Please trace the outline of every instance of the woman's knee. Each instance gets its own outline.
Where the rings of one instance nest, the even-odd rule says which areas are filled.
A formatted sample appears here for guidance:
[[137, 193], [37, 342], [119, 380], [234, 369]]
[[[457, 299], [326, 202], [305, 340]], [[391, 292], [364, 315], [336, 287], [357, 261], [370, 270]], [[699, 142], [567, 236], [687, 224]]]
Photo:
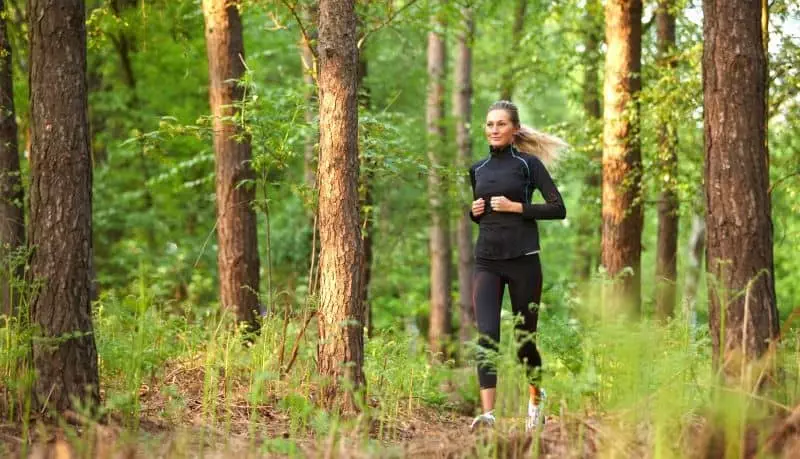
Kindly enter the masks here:
[[539, 353], [535, 343], [531, 340], [525, 340], [521, 342], [518, 351], [518, 358], [520, 362], [529, 367], [540, 367], [542, 363], [540, 353]]

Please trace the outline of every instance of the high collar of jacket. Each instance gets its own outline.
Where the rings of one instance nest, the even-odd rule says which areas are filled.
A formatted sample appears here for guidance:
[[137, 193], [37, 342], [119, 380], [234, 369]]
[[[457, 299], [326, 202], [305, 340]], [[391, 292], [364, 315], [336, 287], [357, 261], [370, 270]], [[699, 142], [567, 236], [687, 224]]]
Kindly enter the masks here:
[[513, 146], [510, 144], [503, 146], [499, 147], [489, 146], [489, 149], [492, 156], [497, 156], [510, 155], [513, 151]]

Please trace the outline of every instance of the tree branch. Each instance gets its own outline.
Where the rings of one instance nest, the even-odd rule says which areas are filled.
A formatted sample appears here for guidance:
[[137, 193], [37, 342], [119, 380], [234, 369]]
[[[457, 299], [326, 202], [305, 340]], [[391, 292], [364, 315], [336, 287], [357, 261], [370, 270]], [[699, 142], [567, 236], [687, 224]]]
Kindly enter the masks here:
[[305, 26], [297, 11], [297, 4], [291, 4], [285, 0], [281, 0], [281, 3], [285, 5], [290, 11], [301, 30], [302, 37], [314, 57], [314, 60], [317, 61], [318, 57], [317, 50], [312, 46], [310, 46], [311, 42], [311, 39]]
[[771, 195], [772, 191], [779, 185], [790, 178], [797, 176], [800, 176], [800, 169], [797, 170], [778, 179], [771, 185], [768, 191], [768, 194]]
[[797, 90], [786, 90], [780, 97], [776, 97], [773, 101], [769, 108], [769, 112], [768, 119], [770, 120], [780, 113], [780, 111], [783, 107], [784, 104], [792, 100], [797, 96], [798, 92]]
[[357, 47], [360, 51], [363, 45], [368, 37], [375, 32], [385, 27], [391, 23], [401, 12], [407, 9], [411, 6], [416, 3], [417, 0], [410, 0], [410, 1], [394, 12], [383, 22], [374, 28], [366, 32], [358, 41]]

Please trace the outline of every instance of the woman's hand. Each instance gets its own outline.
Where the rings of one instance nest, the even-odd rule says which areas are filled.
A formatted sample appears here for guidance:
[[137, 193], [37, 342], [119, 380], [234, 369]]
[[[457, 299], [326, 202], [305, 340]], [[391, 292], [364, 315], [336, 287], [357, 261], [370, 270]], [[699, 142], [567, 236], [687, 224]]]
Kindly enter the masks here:
[[490, 205], [492, 210], [499, 212], [518, 213], [522, 213], [522, 204], [517, 202], [512, 201], [504, 196], [495, 196], [490, 198]]
[[478, 217], [482, 215], [484, 213], [485, 209], [485, 202], [483, 198], [480, 198], [472, 202], [471, 211], [471, 212], [474, 217]]

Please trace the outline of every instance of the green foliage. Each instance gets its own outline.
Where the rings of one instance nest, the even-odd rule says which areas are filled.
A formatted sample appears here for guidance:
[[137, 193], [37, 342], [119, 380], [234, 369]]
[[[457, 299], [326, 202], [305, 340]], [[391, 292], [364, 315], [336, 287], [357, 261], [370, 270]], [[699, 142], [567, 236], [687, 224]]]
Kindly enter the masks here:
[[[265, 316], [260, 335], [248, 341], [227, 317], [208, 316], [191, 320], [168, 305], [155, 303], [141, 280], [139, 297], [103, 297], [96, 307], [95, 324], [105, 402], [103, 412], [122, 419], [132, 435], [139, 428], [138, 419], [145, 414], [151, 422], [179, 423], [197, 417], [207, 426], [228, 434], [241, 431], [242, 411], [246, 412], [246, 430], [251, 440], [269, 431], [277, 416], [285, 420], [286, 435], [250, 443], [247, 450], [296, 455], [304, 438], [316, 438], [322, 450], [334, 443], [358, 440], [353, 447], [376, 454], [391, 454], [405, 419], [424, 409], [451, 410], [477, 406], [474, 372], [432, 363], [421, 338], [402, 333], [382, 332], [367, 341], [364, 370], [367, 378], [363, 399], [364, 418], [341, 418], [317, 405], [315, 399], [314, 331], [300, 341], [298, 362], [285, 374], [280, 368], [279, 348], [291, 349], [298, 334], [299, 321], [291, 321], [285, 331], [280, 315]], [[783, 384], [770, 385], [758, 396], [746, 379], [740, 386], [720, 385], [709, 365], [709, 338], [702, 328], [691, 328], [681, 316], [665, 326], [647, 321], [629, 322], [603, 310], [596, 300], [581, 300], [560, 287], [549, 290], [543, 303], [538, 341], [545, 359], [544, 375], [548, 415], [580, 416], [590, 424], [602, 419], [606, 436], [601, 445], [602, 450], [684, 457], [687, 444], [679, 442], [702, 418], [719, 427], [731, 452], [745, 448], [741, 431], [747, 426], [768, 425], [773, 407], [788, 405], [798, 398], [798, 374], [796, 355], [800, 337], [796, 332], [786, 334], [774, 357]], [[504, 420], [499, 429], [520, 429], [528, 396], [523, 368], [516, 358], [516, 345], [512, 337], [513, 319], [504, 313], [500, 351], [496, 357], [499, 374], [497, 416]], [[0, 325], [4, 356], [14, 356], [28, 348], [23, 340], [9, 341], [8, 337], [27, 330], [8, 320]], [[162, 446], [144, 431], [133, 436], [140, 452], [154, 451]], [[25, 381], [25, 373], [11, 372], [0, 387], [6, 394]], [[177, 437], [170, 441], [187, 452], [208, 448]], [[489, 452], [504, 447], [500, 437], [476, 447]], [[90, 448], [78, 435], [68, 434], [79, 448]], [[756, 377], [765, 368], [755, 364], [750, 373]], [[372, 429], [363, 430], [363, 421], [373, 419]], [[8, 360], [2, 360], [0, 368], [7, 368]]]
[[[312, 2], [245, 1], [241, 8], [247, 64], [239, 124], [252, 144], [254, 181], [240, 184], [255, 188], [262, 284], [259, 293], [267, 310], [260, 335], [247, 338], [218, 307], [218, 290], [214, 167], [203, 15], [197, 0], [147, 0], [117, 11], [109, 1], [90, 2], [87, 18], [89, 98], [93, 153], [93, 246], [98, 292], [94, 316], [105, 413], [117, 416], [134, 432], [145, 417], [180, 426], [194, 419], [228, 434], [241, 427], [235, 422], [246, 417], [250, 439], [263, 434], [277, 417], [286, 420], [288, 438], [271, 438], [250, 448], [264, 454], [303, 455], [308, 437], [327, 452], [351, 435], [365, 452], [395, 454], [382, 443], [402, 438], [402, 420], [424, 409], [473, 412], [478, 404], [470, 346], [459, 354], [470, 375], [453, 363], [433, 364], [425, 348], [429, 307], [428, 224], [425, 43], [432, 26], [444, 34], [450, 50], [460, 29], [459, 2], [357, 2], [362, 53], [368, 69], [361, 90], [370, 99], [359, 112], [360, 194], [371, 191], [372, 202], [360, 210], [371, 222], [374, 255], [369, 297], [376, 335], [366, 340], [363, 418], [343, 419], [316, 406], [316, 346], [315, 299], [308, 291], [313, 233], [315, 190], [304, 181], [304, 151], [309, 142], [317, 154], [318, 118], [305, 116], [316, 111], [315, 89], [302, 82], [298, 40], [301, 32], [289, 5], [303, 18]], [[608, 421], [613, 443], [630, 453], [637, 428], [646, 429], [644, 450], [659, 458], [682, 455], [678, 442], [701, 416], [719, 423], [729, 439], [729, 454], [739, 455], [742, 425], [768, 419], [765, 397], [787, 406], [797, 402], [797, 327], [791, 314], [800, 295], [800, 219], [798, 44], [790, 26], [798, 17], [798, 8], [786, 0], [771, 1], [769, 146], [776, 291], [785, 333], [776, 358], [788, 381], [757, 397], [749, 386], [735, 392], [720, 387], [711, 371], [705, 315], [706, 291], [701, 278], [696, 326], [681, 316], [664, 326], [645, 321], [634, 324], [619, 321], [596, 303], [600, 274], [588, 286], [577, 283], [573, 266], [583, 247], [599, 248], [596, 229], [588, 239], [577, 234], [580, 226], [600, 228], [600, 189], [586, 184], [586, 176], [600, 172], [601, 127], [583, 111], [586, 33], [603, 34], [601, 2], [572, 0], [530, 2], [518, 54], [510, 57], [512, 10], [504, 2], [471, 1], [478, 24], [473, 44], [473, 109], [470, 127], [474, 160], [486, 156], [482, 127], [486, 108], [499, 97], [503, 76], [510, 70], [516, 82], [514, 97], [525, 123], [564, 137], [572, 146], [552, 171], [568, 205], [568, 220], [540, 224], [545, 285], [538, 340], [545, 358], [544, 381], [550, 395], [550, 413]], [[651, 304], [657, 225], [654, 202], [663, 188], [676, 189], [681, 203], [678, 286], [683, 288], [690, 217], [703, 214], [702, 35], [696, 6], [680, 1], [674, 71], [657, 65], [653, 25], [644, 34], [640, 111], [645, 213], [643, 288], [645, 305]], [[30, 419], [33, 375], [29, 345], [34, 336], [25, 304], [15, 317], [0, 316], [0, 403], [8, 421]], [[515, 419], [522, 417], [526, 398], [524, 370], [516, 360], [509, 316], [503, 315], [502, 347], [497, 357], [500, 374], [499, 414]], [[15, 18], [8, 26], [14, 53], [14, 97], [22, 139], [27, 125], [27, 24]], [[450, 185], [445, 201], [454, 220], [471, 197], [464, 170], [455, 167], [455, 141], [446, 142], [443, 171]], [[658, 134], [665, 121], [675, 122], [679, 168], [676, 176], [659, 168]], [[451, 113], [452, 82], [448, 82], [445, 113]], [[603, 54], [600, 49], [598, 84], [602, 93]], [[19, 280], [14, 287], [29, 292], [36, 288]], [[444, 21], [444, 29], [430, 23], [432, 13]], [[23, 253], [3, 267], [24, 264]], [[494, 454], [500, 446], [490, 442], [483, 453]], [[9, 18], [23, 14], [12, 1]], [[646, 21], [651, 19], [654, 3], [646, 3]], [[452, 139], [453, 121], [443, 122]], [[298, 357], [288, 369], [294, 346]]]
[[35, 408], [32, 401], [31, 394], [35, 381], [35, 372], [33, 367], [32, 342], [37, 336], [38, 329], [31, 324], [31, 301], [38, 288], [38, 283], [25, 282], [23, 275], [30, 252], [24, 248], [10, 250], [6, 245], [0, 253], [0, 282], [3, 288], [3, 301], [7, 298], [16, 298], [15, 310], [0, 312], [0, 382], [0, 415], [6, 422], [21, 425], [23, 429], [23, 440], [27, 441], [29, 437], [30, 418]]
[[800, 199], [800, 140], [797, 135], [799, 124], [800, 106], [797, 96], [800, 85], [800, 74], [796, 71], [800, 54], [800, 44], [779, 26], [793, 16], [796, 24], [799, 13], [797, 7], [791, 7], [788, 2], [777, 2], [772, 8], [775, 16], [770, 28], [777, 37], [770, 37], [771, 43], [778, 42], [780, 47], [770, 54], [770, 103], [769, 107], [770, 123], [768, 132], [770, 152], [770, 191], [772, 206], [775, 281], [779, 308], [784, 319], [799, 306], [796, 299], [800, 297], [800, 280], [797, 275], [800, 264], [793, 254], [800, 245], [800, 228], [796, 216], [800, 214]]

